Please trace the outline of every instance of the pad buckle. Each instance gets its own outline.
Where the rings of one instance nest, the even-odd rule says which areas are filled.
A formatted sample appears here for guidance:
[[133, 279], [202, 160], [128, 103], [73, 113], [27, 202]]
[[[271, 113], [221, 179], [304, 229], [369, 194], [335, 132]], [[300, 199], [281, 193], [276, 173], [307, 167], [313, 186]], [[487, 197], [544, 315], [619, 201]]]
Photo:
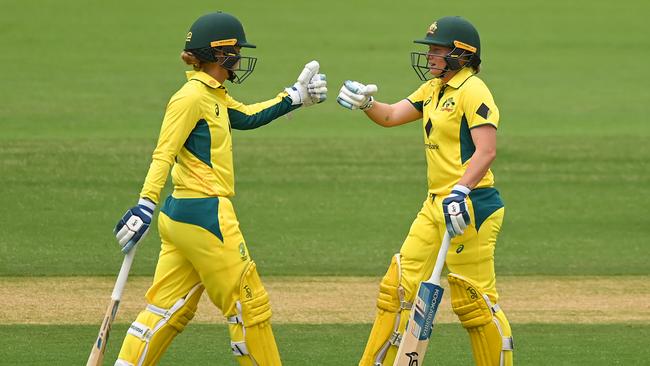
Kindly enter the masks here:
[[390, 336], [388, 340], [388, 341], [391, 345], [399, 347], [403, 335], [396, 331], [394, 331]]
[[244, 356], [249, 354], [245, 341], [243, 341], [237, 342], [231, 341], [231, 349], [234, 355], [237, 356]]
[[502, 345], [503, 345], [502, 350], [505, 351], [513, 351], [514, 349], [514, 343], [512, 335], [507, 337], [501, 337], [503, 338]]
[[398, 290], [398, 294], [400, 302], [400, 309], [403, 310], [411, 310], [413, 305], [413, 303], [411, 302], [405, 301], [405, 291], [403, 287], [399, 285]]

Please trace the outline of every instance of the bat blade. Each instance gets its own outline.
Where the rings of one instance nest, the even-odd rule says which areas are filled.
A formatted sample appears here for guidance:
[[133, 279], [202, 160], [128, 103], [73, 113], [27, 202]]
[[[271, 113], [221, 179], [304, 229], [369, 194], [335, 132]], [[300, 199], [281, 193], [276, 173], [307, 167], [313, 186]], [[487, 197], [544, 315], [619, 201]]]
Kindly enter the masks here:
[[438, 306], [441, 301], [444, 290], [441, 286], [430, 282], [422, 282], [419, 287], [417, 296], [414, 303], [406, 329], [400, 343], [394, 366], [421, 366], [429, 341], [432, 331], [435, 316]]
[[94, 343], [89, 357], [86, 366], [101, 366], [103, 363], [104, 354], [114, 319], [119, 306], [120, 300], [112, 300], [103, 319], [96, 342]]

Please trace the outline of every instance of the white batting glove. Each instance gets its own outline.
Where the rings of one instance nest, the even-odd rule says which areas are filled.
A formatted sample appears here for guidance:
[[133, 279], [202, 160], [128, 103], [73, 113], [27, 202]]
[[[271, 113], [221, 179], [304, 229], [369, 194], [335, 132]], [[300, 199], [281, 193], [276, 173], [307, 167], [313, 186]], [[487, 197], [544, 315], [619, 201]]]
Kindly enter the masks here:
[[320, 103], [324, 102], [327, 98], [327, 83], [325, 74], [317, 73], [319, 74], [314, 75], [307, 86], [308, 92], [311, 99], [313, 103]]
[[[321, 80], [320, 77], [316, 78], [317, 75], [323, 75], [318, 73], [319, 71], [319, 63], [315, 60], [306, 64], [293, 86], [285, 89], [292, 101], [292, 105], [298, 105], [309, 106], [324, 100], [325, 99], [320, 100], [322, 94], [325, 94], [327, 90], [322, 88], [326, 86], [326, 82], [324, 78]], [[309, 90], [309, 85], [312, 84], [313, 96]], [[321, 81], [325, 82], [323, 86]]]
[[344, 83], [337, 98], [337, 103], [346, 108], [353, 110], [355, 109], [366, 110], [371, 107], [374, 100], [373, 96], [377, 91], [378, 89], [376, 85], [372, 84], [365, 85], [356, 81], [347, 80]]
[[452, 238], [463, 234], [466, 228], [471, 223], [471, 219], [468, 210], [466, 199], [471, 190], [467, 187], [458, 184], [454, 186], [450, 195], [443, 199], [442, 204], [446, 227], [447, 231]]
[[156, 204], [147, 199], [140, 198], [137, 205], [128, 210], [118, 222], [114, 229], [114, 233], [123, 253], [126, 254], [145, 237], [148, 232], [152, 219]]

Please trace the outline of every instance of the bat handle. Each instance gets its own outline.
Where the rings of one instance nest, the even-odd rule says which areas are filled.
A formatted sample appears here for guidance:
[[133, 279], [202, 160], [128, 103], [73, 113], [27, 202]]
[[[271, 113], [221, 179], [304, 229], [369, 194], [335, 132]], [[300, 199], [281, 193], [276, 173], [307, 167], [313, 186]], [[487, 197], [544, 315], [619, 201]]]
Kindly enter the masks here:
[[440, 279], [443, 267], [445, 263], [446, 257], [450, 244], [451, 239], [448, 232], [445, 231], [444, 237], [441, 245], [431, 277], [431, 282], [437, 285], [441, 284], [440, 283]]
[[113, 291], [111, 296], [112, 300], [120, 300], [126, 283], [127, 281], [130, 269], [133, 262], [137, 246], [129, 251], [125, 256], [123, 260], [122, 265], [115, 283]]

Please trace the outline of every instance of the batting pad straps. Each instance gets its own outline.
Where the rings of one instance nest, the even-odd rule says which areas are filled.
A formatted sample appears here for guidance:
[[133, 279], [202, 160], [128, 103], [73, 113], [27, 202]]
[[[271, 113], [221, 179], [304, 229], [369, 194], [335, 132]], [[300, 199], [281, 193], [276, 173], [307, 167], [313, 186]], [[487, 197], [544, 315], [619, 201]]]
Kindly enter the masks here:
[[389, 268], [380, 283], [380, 292], [377, 301], [377, 308], [391, 312], [397, 312], [405, 309], [410, 310], [412, 307], [412, 302], [406, 302], [405, 291], [401, 283], [401, 273], [400, 254], [395, 254], [392, 259]]
[[114, 362], [114, 366], [133, 366], [135, 365], [131, 363], [121, 359], [117, 359], [115, 363]]
[[[203, 286], [200, 284], [196, 284], [185, 297], [178, 300], [171, 308], [167, 309], [161, 308], [151, 304], [147, 305], [146, 309], [151, 312], [162, 317], [162, 318], [153, 330], [156, 331], [166, 323], [175, 328], [179, 333], [183, 331], [185, 327], [194, 316], [198, 305], [198, 301], [203, 290]], [[198, 290], [200, 293], [196, 294]]]
[[143, 324], [136, 321], [131, 324], [131, 325], [127, 331], [127, 333], [136, 337], [142, 340], [142, 341], [149, 342], [153, 334], [150, 328]]

